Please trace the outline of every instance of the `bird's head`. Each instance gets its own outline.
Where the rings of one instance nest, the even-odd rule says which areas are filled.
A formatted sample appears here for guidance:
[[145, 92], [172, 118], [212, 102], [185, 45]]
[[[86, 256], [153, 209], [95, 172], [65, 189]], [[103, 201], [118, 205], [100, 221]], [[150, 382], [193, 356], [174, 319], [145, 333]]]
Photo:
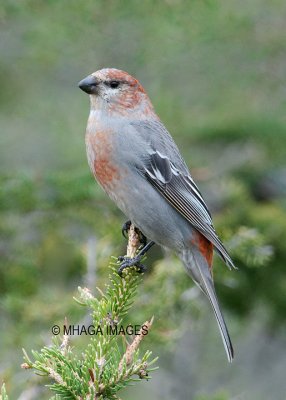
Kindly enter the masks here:
[[91, 105], [92, 109], [104, 110], [117, 115], [126, 115], [131, 114], [138, 118], [144, 118], [152, 114], [153, 118], [155, 114], [151, 102], [140, 82], [124, 71], [112, 68], [107, 68], [96, 71], [79, 82], [78, 87], [90, 95]]

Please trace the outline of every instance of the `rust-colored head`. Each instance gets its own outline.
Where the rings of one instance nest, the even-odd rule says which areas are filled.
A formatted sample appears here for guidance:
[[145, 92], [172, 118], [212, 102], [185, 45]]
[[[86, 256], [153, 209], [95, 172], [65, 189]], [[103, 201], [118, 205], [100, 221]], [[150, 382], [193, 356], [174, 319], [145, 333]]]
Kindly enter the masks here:
[[104, 109], [112, 113], [124, 115], [131, 114], [129, 113], [140, 115], [140, 114], [155, 115], [152, 105], [144, 89], [138, 80], [137, 80], [126, 72], [112, 68], [106, 68], [95, 72], [85, 78], [79, 82], [79, 87], [91, 96], [91, 107], [95, 109]]

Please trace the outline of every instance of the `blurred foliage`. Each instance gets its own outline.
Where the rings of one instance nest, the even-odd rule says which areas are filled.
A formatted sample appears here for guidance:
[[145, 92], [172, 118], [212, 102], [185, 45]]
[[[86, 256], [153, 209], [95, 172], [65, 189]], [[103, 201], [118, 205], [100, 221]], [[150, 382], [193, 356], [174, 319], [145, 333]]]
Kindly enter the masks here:
[[5, 384], [3, 383], [2, 387], [1, 388], [0, 400], [9, 400], [9, 399], [6, 392]]
[[[0, 3], [1, 58], [0, 63], [0, 120], [2, 134], [0, 138], [1, 163], [0, 184], [0, 249], [1, 259], [0, 274], [1, 374], [12, 397], [19, 396], [26, 384], [26, 376], [16, 372], [21, 359], [20, 347], [35, 348], [49, 342], [51, 325], [63, 321], [64, 316], [75, 322], [86, 316], [69, 301], [78, 285], [104, 283], [107, 277], [106, 265], [111, 254], [123, 254], [125, 242], [119, 234], [124, 217], [106, 197], [89, 173], [85, 155], [84, 134], [89, 105], [87, 98], [77, 89], [77, 82], [89, 73], [105, 66], [121, 68], [138, 77], [148, 92], [158, 113], [176, 140], [213, 213], [217, 230], [229, 249], [239, 270], [230, 273], [219, 259], [215, 259], [215, 280], [222, 308], [228, 311], [239, 326], [261, 306], [267, 328], [272, 334], [285, 323], [286, 200], [285, 45], [285, 21], [286, 3], [281, 0], [241, 2], [217, 0], [183, 2], [179, 0], [150, 1], [78, 0], [5, 0]], [[163, 259], [160, 249], [153, 249], [148, 258], [149, 271], [145, 276], [132, 320], [154, 314], [158, 315], [153, 332], [147, 340], [166, 347], [175, 348], [184, 316], [200, 317], [201, 297], [186, 275], [179, 261], [168, 253]], [[95, 260], [89, 261], [91, 251], [96, 253]], [[95, 236], [94, 246], [88, 243]]]
[[221, 392], [211, 397], [207, 395], [202, 395], [196, 396], [194, 400], [229, 400], [229, 396], [228, 394], [224, 392]]

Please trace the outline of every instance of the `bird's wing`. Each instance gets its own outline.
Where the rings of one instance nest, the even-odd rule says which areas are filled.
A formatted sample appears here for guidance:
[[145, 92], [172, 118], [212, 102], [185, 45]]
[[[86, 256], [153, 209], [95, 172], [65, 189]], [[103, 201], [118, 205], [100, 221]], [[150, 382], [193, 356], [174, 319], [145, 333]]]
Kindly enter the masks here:
[[153, 150], [149, 154], [148, 160], [145, 159], [144, 174], [147, 179], [153, 187], [157, 189], [172, 206], [183, 216], [202, 234], [212, 243], [217, 251], [230, 269], [235, 267], [227, 251], [217, 235], [213, 226], [211, 216], [199, 190], [188, 171], [185, 168], [182, 173], [171, 161], [169, 157], [166, 156], [157, 150]]

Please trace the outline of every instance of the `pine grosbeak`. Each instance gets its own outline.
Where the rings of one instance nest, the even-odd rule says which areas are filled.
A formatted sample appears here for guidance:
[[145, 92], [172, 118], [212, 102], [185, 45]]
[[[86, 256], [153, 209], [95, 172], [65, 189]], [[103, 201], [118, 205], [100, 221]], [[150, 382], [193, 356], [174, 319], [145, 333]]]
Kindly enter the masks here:
[[230, 269], [235, 267], [227, 251], [215, 232], [211, 216], [199, 190], [192, 178], [187, 166], [171, 136], [155, 112], [151, 102], [144, 89], [138, 81], [127, 73], [113, 68], [107, 68], [95, 72], [79, 82], [79, 87], [90, 95], [90, 111], [86, 132], [86, 144], [88, 163], [93, 174], [104, 190], [123, 212], [143, 234], [154, 242], [166, 248], [175, 250], [181, 259], [188, 273], [210, 301], [216, 318], [229, 361], [233, 360], [233, 349], [226, 325], [219, 306], [214, 287], [212, 274], [213, 250], [217, 252]]

